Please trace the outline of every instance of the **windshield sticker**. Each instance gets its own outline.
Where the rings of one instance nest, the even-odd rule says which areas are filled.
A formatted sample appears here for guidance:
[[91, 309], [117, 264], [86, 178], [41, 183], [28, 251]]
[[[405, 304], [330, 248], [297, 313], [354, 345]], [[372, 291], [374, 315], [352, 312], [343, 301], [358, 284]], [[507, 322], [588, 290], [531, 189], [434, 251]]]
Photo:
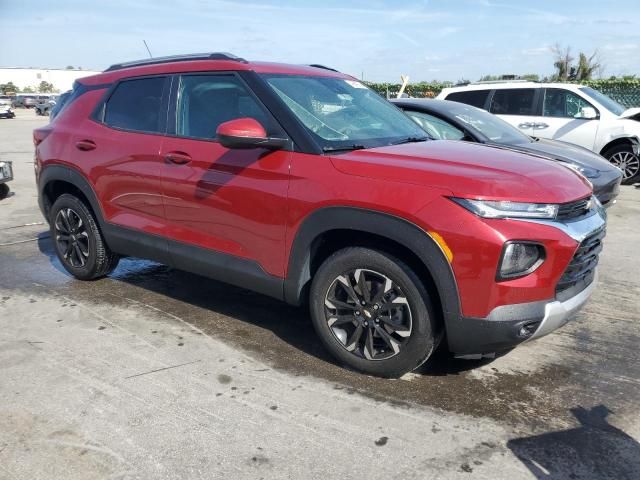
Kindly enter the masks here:
[[368, 88], [366, 86], [361, 83], [357, 81], [349, 80], [345, 80], [346, 83], [354, 88], [364, 89]]

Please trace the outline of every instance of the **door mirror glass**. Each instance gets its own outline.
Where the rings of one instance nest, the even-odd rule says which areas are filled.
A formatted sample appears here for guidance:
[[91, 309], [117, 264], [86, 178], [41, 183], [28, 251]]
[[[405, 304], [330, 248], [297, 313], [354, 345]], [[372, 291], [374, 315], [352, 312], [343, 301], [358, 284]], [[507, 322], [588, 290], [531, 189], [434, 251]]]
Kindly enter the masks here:
[[592, 107], [582, 107], [579, 111], [575, 116], [574, 118], [579, 119], [595, 119], [597, 118], [597, 114], [596, 110]]
[[280, 149], [286, 145], [288, 139], [282, 138], [268, 137], [265, 129], [260, 122], [252, 118], [244, 117], [225, 122], [219, 125], [216, 131], [216, 137], [220, 144], [227, 148], [232, 149], [264, 148], [271, 149]]

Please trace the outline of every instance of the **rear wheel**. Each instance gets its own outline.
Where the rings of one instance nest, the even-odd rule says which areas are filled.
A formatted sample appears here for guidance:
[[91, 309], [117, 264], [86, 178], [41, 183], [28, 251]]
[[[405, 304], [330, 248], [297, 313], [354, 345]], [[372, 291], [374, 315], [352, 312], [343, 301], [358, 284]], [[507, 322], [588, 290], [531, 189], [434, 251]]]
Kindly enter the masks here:
[[397, 377], [418, 367], [430, 356], [434, 347], [434, 318], [428, 294], [421, 281], [407, 265], [392, 256], [382, 252], [365, 248], [353, 247], [338, 251], [324, 262], [314, 277], [310, 293], [310, 306], [314, 326], [326, 348], [339, 360], [351, 367], [368, 374], [385, 377]]
[[10, 189], [10, 188], [6, 183], [2, 183], [1, 185], [0, 183], [0, 200], [4, 199], [5, 198], [9, 195]]
[[81, 200], [71, 194], [63, 194], [55, 202], [51, 209], [50, 218], [51, 237], [58, 257], [64, 268], [75, 277], [82, 280], [90, 280], [102, 277], [113, 271], [117, 266], [119, 259], [118, 255], [111, 252], [105, 243], [93, 214]]
[[640, 160], [639, 156], [635, 154], [632, 147], [627, 144], [623, 144], [614, 147], [604, 152], [604, 157], [608, 159], [610, 163], [616, 166], [622, 170], [623, 176], [622, 184], [632, 184], [636, 182], [640, 182]]

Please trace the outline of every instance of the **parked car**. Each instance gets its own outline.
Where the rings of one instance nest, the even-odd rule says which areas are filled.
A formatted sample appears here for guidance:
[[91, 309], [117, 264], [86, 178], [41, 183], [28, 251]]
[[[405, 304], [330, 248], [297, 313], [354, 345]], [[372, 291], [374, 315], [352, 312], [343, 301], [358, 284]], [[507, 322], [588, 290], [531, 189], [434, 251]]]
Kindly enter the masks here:
[[50, 122], [54, 119], [62, 109], [69, 98], [72, 92], [71, 90], [58, 95], [55, 104], [51, 108], [49, 112]]
[[12, 161], [0, 161], [0, 200], [6, 198], [10, 192], [9, 184], [7, 183], [13, 179]]
[[49, 116], [52, 109], [56, 104], [56, 100], [53, 98], [45, 100], [39, 103], [35, 106], [35, 111], [36, 115], [43, 116]]
[[559, 141], [530, 137], [496, 116], [476, 107], [452, 101], [421, 99], [398, 99], [392, 101], [404, 111], [434, 139], [462, 140], [503, 146], [524, 152], [550, 158], [578, 171], [592, 183], [594, 192], [600, 203], [606, 206], [613, 204], [619, 192], [622, 173], [619, 168], [610, 164], [607, 160], [591, 151], [579, 146]]
[[24, 95], [20, 94], [15, 97], [13, 104], [14, 108], [34, 108], [38, 102], [36, 95]]
[[12, 108], [12, 102], [10, 98], [4, 98], [4, 96], [0, 98], [0, 118], [15, 118], [15, 113]]
[[473, 84], [444, 89], [436, 98], [460, 102], [490, 111], [530, 136], [564, 141], [578, 145], [600, 154], [623, 171], [623, 184], [630, 184], [640, 180], [640, 108], [626, 108], [607, 96], [592, 88], [576, 84], [544, 83], [511, 81], [507, 82]]
[[605, 213], [584, 176], [551, 161], [492, 146], [471, 143], [428, 141], [424, 131], [403, 113], [353, 77], [322, 67], [250, 62], [228, 54], [215, 53], [150, 59], [115, 65], [98, 75], [81, 79], [55, 122], [34, 131], [39, 204], [50, 226], [54, 248], [63, 267], [78, 279], [92, 280], [114, 271], [121, 255], [144, 257], [296, 304], [309, 303], [313, 324], [322, 343], [341, 363], [372, 375], [398, 376], [417, 367], [428, 358], [442, 337], [454, 354], [474, 356], [509, 349], [559, 328], [586, 302], [596, 286], [596, 267], [605, 231]]

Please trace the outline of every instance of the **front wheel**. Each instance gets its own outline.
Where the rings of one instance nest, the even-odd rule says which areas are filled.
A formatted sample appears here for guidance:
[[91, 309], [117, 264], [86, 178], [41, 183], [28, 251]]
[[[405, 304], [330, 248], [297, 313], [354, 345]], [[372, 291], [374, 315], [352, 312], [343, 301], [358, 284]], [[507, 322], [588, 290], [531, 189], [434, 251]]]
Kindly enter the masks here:
[[609, 162], [622, 170], [623, 176], [622, 184], [626, 185], [635, 183], [640, 181], [640, 160], [639, 156], [635, 154], [631, 145], [623, 144], [614, 147], [606, 151], [603, 156], [609, 160]]
[[434, 317], [428, 293], [419, 278], [406, 264], [392, 256], [380, 251], [357, 247], [350, 247], [336, 252], [321, 265], [313, 280], [310, 293], [310, 305], [313, 324], [323, 343], [333, 356], [345, 364], [364, 373], [384, 377], [397, 377], [416, 368], [428, 359], [434, 348]]

